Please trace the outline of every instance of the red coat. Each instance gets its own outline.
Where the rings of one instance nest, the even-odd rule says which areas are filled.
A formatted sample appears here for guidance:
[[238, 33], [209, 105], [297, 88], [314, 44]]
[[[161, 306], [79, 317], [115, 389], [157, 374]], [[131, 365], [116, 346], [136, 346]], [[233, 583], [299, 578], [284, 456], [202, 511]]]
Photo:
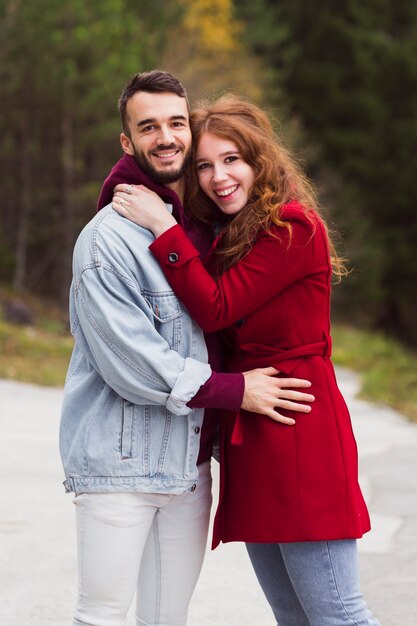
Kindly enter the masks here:
[[216, 282], [207, 273], [194, 247], [179, 226], [173, 227], [154, 242], [151, 247], [172, 287], [204, 331], [224, 330], [232, 352], [227, 364], [230, 371], [245, 371], [256, 367], [274, 365], [285, 375], [311, 380], [315, 400], [310, 414], [287, 413], [297, 420], [294, 426], [283, 425], [263, 416], [242, 411], [238, 417], [230, 414], [223, 417], [221, 439], [222, 454], [220, 500], [215, 523], [213, 543], [233, 541], [260, 542], [289, 542], [357, 538], [370, 529], [369, 517], [358, 483], [357, 450], [347, 407], [337, 385], [331, 360], [330, 313], [331, 269], [325, 228], [318, 217], [309, 218], [295, 201], [283, 208], [283, 218], [292, 224], [292, 241], [286, 228], [274, 227], [274, 235], [262, 232], [250, 252]]

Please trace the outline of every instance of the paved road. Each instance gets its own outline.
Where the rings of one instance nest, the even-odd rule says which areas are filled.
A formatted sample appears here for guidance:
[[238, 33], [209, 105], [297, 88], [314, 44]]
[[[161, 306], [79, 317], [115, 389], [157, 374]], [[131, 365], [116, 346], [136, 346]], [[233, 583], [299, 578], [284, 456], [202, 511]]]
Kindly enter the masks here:
[[[0, 380], [0, 624], [7, 626], [69, 626], [75, 597], [76, 577], [74, 523], [71, 496], [65, 494], [61, 485], [62, 474], [57, 447], [57, 433], [62, 390], [42, 388]], [[351, 410], [360, 453], [361, 483], [371, 511], [374, 530], [359, 542], [360, 550], [362, 586], [369, 604], [384, 626], [417, 626], [417, 425], [411, 424], [396, 412], [355, 399], [359, 379], [348, 371], [338, 371], [338, 378]], [[208, 554], [191, 607], [189, 626], [274, 626], [274, 621], [254, 578], [243, 547], [239, 544], [228, 544]], [[131, 614], [128, 624], [134, 626], [134, 620]]]

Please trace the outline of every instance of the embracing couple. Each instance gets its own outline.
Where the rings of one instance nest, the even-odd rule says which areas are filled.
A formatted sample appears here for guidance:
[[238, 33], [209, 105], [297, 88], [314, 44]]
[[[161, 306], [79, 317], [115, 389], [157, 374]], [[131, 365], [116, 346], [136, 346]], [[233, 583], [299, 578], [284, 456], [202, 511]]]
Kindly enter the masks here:
[[368, 513], [358, 483], [357, 452], [348, 411], [337, 385], [331, 361], [330, 290], [332, 276], [343, 274], [343, 266], [334, 249], [310, 184], [290, 153], [277, 141], [266, 113], [245, 100], [229, 94], [190, 113], [185, 88], [170, 73], [156, 71], [134, 75], [118, 100], [122, 123], [121, 143], [125, 154], [113, 168], [102, 187], [97, 214], [83, 230], [75, 246], [70, 301], [71, 329], [76, 341], [66, 381], [60, 435], [66, 490], [75, 493], [79, 578], [78, 598], [73, 623], [77, 626], [123, 626], [135, 592], [137, 626], [186, 626], [189, 603], [204, 560], [211, 502], [210, 460], [215, 445], [220, 457], [220, 498], [214, 526], [213, 546], [230, 541], [245, 541], [251, 562], [279, 626], [377, 626], [360, 593], [355, 540], [370, 529]]

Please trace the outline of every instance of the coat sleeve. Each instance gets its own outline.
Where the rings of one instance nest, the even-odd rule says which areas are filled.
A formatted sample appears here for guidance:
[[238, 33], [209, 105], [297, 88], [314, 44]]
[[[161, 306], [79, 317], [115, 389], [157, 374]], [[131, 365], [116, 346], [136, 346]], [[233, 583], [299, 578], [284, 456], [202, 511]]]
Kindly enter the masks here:
[[[275, 227], [272, 233], [262, 232], [250, 252], [239, 262], [223, 274], [216, 283], [205, 268], [196, 249], [188, 239], [180, 226], [174, 226], [153, 242], [150, 249], [159, 262], [164, 273], [177, 295], [187, 307], [191, 315], [206, 332], [216, 331], [225, 328], [252, 312], [293, 283], [312, 273], [319, 271], [315, 257], [315, 238], [323, 235], [320, 222], [314, 223], [300, 211], [291, 222], [291, 240], [289, 229]], [[327, 259], [321, 254], [320, 263], [327, 269]]]

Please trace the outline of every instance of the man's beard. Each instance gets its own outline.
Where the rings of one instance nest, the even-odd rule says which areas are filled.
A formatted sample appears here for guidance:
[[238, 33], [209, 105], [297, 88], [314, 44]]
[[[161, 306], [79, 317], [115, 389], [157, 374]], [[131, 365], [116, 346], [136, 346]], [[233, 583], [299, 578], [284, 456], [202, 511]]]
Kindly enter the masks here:
[[[140, 151], [132, 144], [135, 159], [137, 163], [146, 174], [148, 174], [153, 181], [159, 184], [166, 185], [177, 181], [183, 176], [191, 158], [191, 148], [189, 148], [187, 152], [184, 153], [184, 159], [181, 165], [178, 169], [165, 171], [156, 169], [152, 164], [144, 153]], [[178, 149], [178, 146], [172, 144], [169, 146], [159, 146], [159, 149]]]

